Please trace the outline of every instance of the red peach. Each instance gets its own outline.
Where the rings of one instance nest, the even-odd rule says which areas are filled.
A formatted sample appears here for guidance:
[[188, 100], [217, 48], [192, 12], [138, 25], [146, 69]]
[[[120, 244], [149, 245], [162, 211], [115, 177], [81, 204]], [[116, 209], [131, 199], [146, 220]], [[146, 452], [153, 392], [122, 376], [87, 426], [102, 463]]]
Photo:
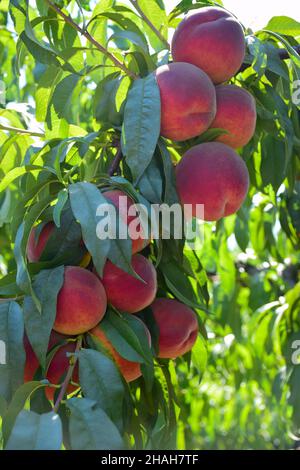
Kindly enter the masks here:
[[[70, 342], [60, 346], [54, 354], [49, 365], [46, 376], [50, 383], [55, 385], [59, 385], [67, 371], [69, 366], [69, 358], [67, 357], [67, 353], [74, 353], [76, 347], [74, 342]], [[26, 360], [24, 372], [24, 381], [25, 383], [33, 380], [36, 373], [39, 367], [39, 363], [37, 358], [26, 335], [24, 336], [24, 344], [26, 355]], [[48, 352], [55, 346], [67, 338], [53, 331], [52, 332], [50, 338]], [[46, 387], [45, 392], [48, 399], [53, 401], [56, 389], [51, 387]], [[78, 365], [76, 364], [73, 375], [73, 381], [77, 383], [79, 382], [78, 373]], [[77, 389], [74, 385], [70, 384], [68, 387], [67, 391], [68, 395]]]
[[57, 309], [55, 322], [53, 328], [57, 332], [68, 335], [77, 335], [88, 331], [100, 322], [105, 313], [107, 305], [107, 297], [103, 285], [97, 276], [91, 272], [83, 268], [79, 267], [70, 266], [65, 268], [64, 273], [64, 280], [63, 285], [58, 295], [57, 304]]
[[43, 252], [50, 237], [53, 231], [55, 226], [53, 222], [49, 222], [44, 225], [38, 237], [36, 235], [37, 227], [33, 228], [30, 233], [27, 248], [27, 257], [29, 262], [38, 262], [41, 257]]
[[156, 77], [161, 97], [161, 135], [167, 138], [177, 141], [183, 141], [200, 135], [208, 129], [215, 116], [216, 110], [216, 96], [214, 86], [210, 79], [203, 71], [191, 64], [179, 62], [161, 66], [154, 72]]
[[210, 142], [194, 146], [186, 152], [179, 163], [176, 168], [176, 181], [177, 191], [182, 205], [189, 204], [192, 206], [192, 215], [201, 218], [197, 211], [197, 205], [204, 204], [204, 214], [203, 219], [207, 221], [216, 221], [223, 217], [228, 216], [236, 212], [241, 206], [247, 194], [249, 183], [249, 177], [247, 168], [243, 160], [233, 149], [221, 143], [215, 142]]
[[245, 146], [254, 135], [256, 124], [256, 107], [255, 100], [251, 94], [243, 88], [233, 85], [220, 85], [216, 87], [217, 101], [217, 114], [210, 128], [220, 128], [226, 130], [229, 134], [224, 134], [218, 137], [216, 140], [230, 146], [230, 147], [237, 148]]
[[105, 265], [102, 280], [107, 296], [107, 301], [117, 309], [129, 313], [135, 313], [145, 308], [151, 304], [155, 297], [157, 289], [157, 284], [156, 271], [152, 263], [146, 258], [139, 254], [132, 256], [132, 269], [141, 277], [142, 281], [123, 271], [108, 260]]
[[157, 298], [151, 306], [152, 311], [159, 330], [158, 347], [159, 350], [158, 357], [163, 358], [168, 358], [173, 359], [183, 355], [191, 350], [197, 338], [199, 328], [198, 325], [197, 317], [193, 310], [182, 303], [173, 299]]
[[245, 53], [245, 41], [243, 29], [238, 21], [228, 12], [222, 8], [208, 7], [191, 11], [181, 22], [177, 28], [173, 37], [171, 48], [174, 62], [188, 62], [200, 68], [217, 84], [227, 81], [238, 71], [244, 59]]

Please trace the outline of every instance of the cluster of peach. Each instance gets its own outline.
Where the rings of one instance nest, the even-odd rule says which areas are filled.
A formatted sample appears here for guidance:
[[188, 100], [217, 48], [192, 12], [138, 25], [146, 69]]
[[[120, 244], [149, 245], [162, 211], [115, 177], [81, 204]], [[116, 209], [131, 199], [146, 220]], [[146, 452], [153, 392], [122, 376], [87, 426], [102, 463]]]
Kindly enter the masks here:
[[[119, 311], [134, 315], [149, 306], [152, 310], [155, 321], [158, 327], [158, 357], [173, 359], [188, 352], [196, 342], [198, 331], [198, 323], [196, 314], [190, 308], [175, 300], [164, 298], [156, 298], [157, 290], [157, 278], [156, 271], [151, 261], [139, 253], [149, 242], [142, 235], [137, 239], [133, 239], [130, 233], [130, 223], [134, 217], [128, 215], [129, 207], [135, 203], [126, 194], [118, 190], [112, 190], [104, 193], [107, 200], [111, 202], [118, 208], [120, 216], [128, 227], [129, 235], [132, 239], [132, 268], [142, 280], [125, 272], [108, 260], [100, 277], [91, 262], [87, 269], [79, 266], [65, 266], [64, 271], [64, 281], [57, 299], [56, 316], [49, 343], [49, 351], [54, 351], [45, 377], [53, 384], [59, 384], [62, 377], [66, 372], [69, 364], [67, 353], [74, 353], [76, 342], [67, 340], [79, 334], [87, 333], [91, 335], [94, 340], [100, 342], [102, 346], [115, 362], [126, 381], [130, 382], [141, 376], [141, 368], [139, 363], [128, 361], [118, 353], [107, 337], [101, 325], [101, 321], [106, 313], [108, 303]], [[27, 248], [27, 255], [29, 262], [38, 262], [46, 248], [48, 240], [56, 229], [53, 222], [49, 222], [38, 231], [35, 227], [31, 232]], [[32, 381], [39, 368], [39, 362], [30, 344], [27, 335], [24, 339], [26, 353], [25, 376], [25, 382]], [[54, 400], [55, 387], [46, 387], [46, 394], [49, 400]], [[78, 367], [76, 367], [74, 373], [72, 382], [78, 383]], [[143, 322], [143, 324], [151, 346], [151, 334]], [[76, 386], [71, 383], [68, 389], [69, 394], [75, 390]], [[127, 197], [127, 207], [123, 202]], [[118, 205], [122, 197], [122, 204]]]
[[177, 190], [182, 204], [191, 204], [193, 216], [197, 216], [196, 205], [204, 205], [204, 220], [214, 221], [234, 213], [239, 209], [248, 191], [249, 179], [247, 168], [243, 161], [233, 149], [245, 146], [254, 135], [256, 123], [256, 111], [255, 100], [249, 92], [238, 86], [224, 83], [231, 79], [241, 67], [245, 54], [245, 37], [240, 23], [229, 13], [221, 8], [207, 7], [190, 12], [177, 28], [172, 41], [172, 49], [173, 63], [159, 67], [155, 72], [161, 96], [161, 135], [174, 141], [183, 141], [199, 136], [209, 129], [220, 129], [227, 131], [214, 141], [197, 145], [189, 149], [183, 156], [176, 169]]

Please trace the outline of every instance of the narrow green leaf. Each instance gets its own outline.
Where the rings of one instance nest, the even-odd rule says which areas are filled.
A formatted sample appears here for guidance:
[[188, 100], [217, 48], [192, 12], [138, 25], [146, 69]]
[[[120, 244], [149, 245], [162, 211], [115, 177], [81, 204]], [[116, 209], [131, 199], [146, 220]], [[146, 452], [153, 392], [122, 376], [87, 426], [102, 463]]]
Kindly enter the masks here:
[[98, 216], [97, 212], [100, 206], [103, 204], [107, 205], [107, 201], [95, 185], [85, 182], [72, 184], [69, 188], [71, 206], [75, 217], [81, 225], [83, 239], [85, 244], [93, 259], [97, 271], [100, 276], [102, 275], [104, 266], [110, 247], [110, 239], [100, 240], [97, 236], [97, 222], [105, 217], [103, 216]]
[[160, 92], [155, 78], [153, 74], [143, 79], [136, 80], [129, 92], [127, 101], [125, 106], [123, 127], [122, 134], [122, 150], [126, 158], [127, 163], [135, 180], [138, 180], [142, 175], [151, 161], [156, 147], [160, 132]]

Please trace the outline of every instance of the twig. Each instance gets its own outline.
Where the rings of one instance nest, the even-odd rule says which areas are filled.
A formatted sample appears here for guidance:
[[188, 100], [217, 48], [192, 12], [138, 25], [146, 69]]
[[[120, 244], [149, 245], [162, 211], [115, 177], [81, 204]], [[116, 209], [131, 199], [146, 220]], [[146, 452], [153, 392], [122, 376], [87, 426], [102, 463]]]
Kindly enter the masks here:
[[45, 134], [28, 130], [25, 129], [8, 126], [7, 126], [0, 124], [0, 129], [12, 132], [20, 133], [21, 134], [25, 134], [33, 136], [41, 137], [45, 137]]
[[90, 42], [101, 52], [112, 62], [113, 62], [115, 66], [119, 68], [127, 75], [133, 79], [137, 79], [139, 77], [135, 73], [130, 70], [111, 53], [103, 46], [91, 36], [89, 32], [83, 29], [76, 23], [73, 20], [70, 16], [66, 14], [50, 0], [46, 0], [46, 1], [50, 8], [54, 10], [58, 15], [62, 17], [65, 21], [67, 23], [81, 34]]
[[[290, 56], [289, 52], [285, 49], [278, 49], [278, 55], [281, 60], [286, 60], [290, 58]], [[242, 72], [251, 66], [251, 64], [247, 63], [243, 63], [237, 73], [238, 73]], [[300, 45], [298, 46], [294, 46], [293, 48], [299, 55], [300, 53]]]
[[138, 0], [130, 0], [130, 2], [135, 8], [141, 17], [144, 21], [149, 27], [156, 35], [165, 46], [168, 49], [170, 49], [170, 46], [168, 42], [163, 36], [161, 33], [149, 19], [142, 10], [138, 3]]
[[54, 406], [53, 410], [56, 414], [58, 410], [60, 405], [60, 404], [64, 397], [67, 391], [69, 385], [71, 381], [73, 374], [77, 361], [77, 355], [80, 350], [82, 346], [82, 336], [80, 336], [77, 341], [76, 347], [73, 358], [73, 362], [70, 365], [67, 373], [63, 383], [57, 399]]
[[113, 176], [114, 174], [118, 169], [123, 156], [120, 143], [118, 145], [118, 149], [116, 154], [110, 167], [108, 172], [109, 176]]

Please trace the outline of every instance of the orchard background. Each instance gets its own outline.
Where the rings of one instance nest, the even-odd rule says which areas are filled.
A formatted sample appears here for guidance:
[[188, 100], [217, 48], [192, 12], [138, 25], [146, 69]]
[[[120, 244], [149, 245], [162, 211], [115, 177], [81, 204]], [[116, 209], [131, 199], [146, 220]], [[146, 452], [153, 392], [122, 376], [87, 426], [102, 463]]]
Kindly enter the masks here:
[[[160, 136], [160, 92], [152, 71], [172, 61], [169, 45], [173, 32], [187, 12], [196, 8], [222, 6], [222, 2], [183, 0], [171, 11], [162, 0], [115, 1], [111, 0], [89, 1], [1, 0], [0, 9], [1, 104], [0, 113], [0, 404], [2, 448], [12, 449], [117, 449], [122, 448], [175, 449], [250, 449], [296, 448], [300, 437], [300, 368], [299, 361], [300, 323], [300, 131], [299, 116], [300, 60], [299, 51], [300, 23], [289, 17], [274, 17], [258, 32], [245, 29], [246, 53], [241, 67], [229, 81], [251, 93], [256, 102], [257, 122], [253, 138], [237, 152], [248, 168], [250, 180], [249, 192], [237, 214], [204, 224], [204, 243], [195, 253], [176, 240], [154, 240], [141, 251], [157, 270], [158, 296], [176, 299], [196, 313], [200, 332], [192, 350], [174, 360], [158, 357], [159, 330], [152, 308], [148, 306], [136, 316], [109, 305], [101, 325], [120, 356], [112, 355], [89, 333], [66, 332], [71, 338], [55, 340], [47, 354], [49, 338], [55, 321], [57, 297], [63, 283], [64, 266], [80, 266], [96, 282], [107, 259], [131, 273], [131, 243], [117, 241], [109, 246], [96, 238], [96, 207], [103, 202], [104, 190], [121, 190], [137, 203], [172, 202], [178, 198], [173, 167], [190, 147], [224, 137], [223, 129], [209, 130], [180, 142]], [[30, 253], [30, 239], [34, 225], [37, 237], [49, 221], [55, 231], [42, 254]], [[115, 362], [117, 356], [136, 364], [141, 377], [127, 383]], [[39, 360], [30, 380], [24, 380], [25, 352], [28, 360], [28, 338]], [[58, 353], [64, 367], [51, 373], [51, 388], [45, 380]], [[76, 284], [67, 301], [67, 309], [81, 301]], [[138, 317], [143, 320], [151, 332], [152, 347], [146, 334]], [[93, 291], [85, 299], [87, 311]], [[27, 337], [24, 350], [24, 327]]]

